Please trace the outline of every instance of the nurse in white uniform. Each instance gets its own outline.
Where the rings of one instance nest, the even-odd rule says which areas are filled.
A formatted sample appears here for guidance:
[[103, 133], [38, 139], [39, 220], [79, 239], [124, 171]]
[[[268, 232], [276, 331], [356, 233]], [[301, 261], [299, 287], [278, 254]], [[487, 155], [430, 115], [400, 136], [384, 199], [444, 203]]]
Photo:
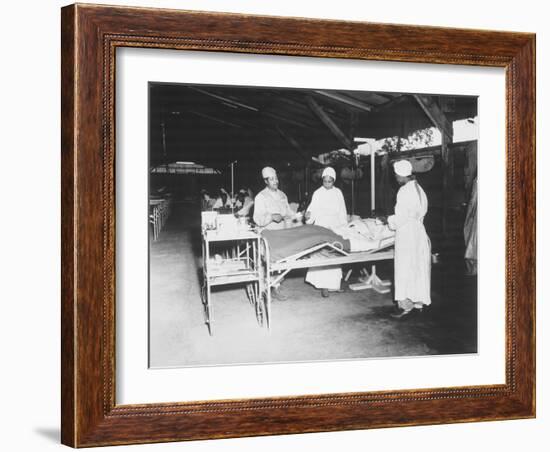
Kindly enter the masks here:
[[[327, 228], [333, 229], [347, 224], [347, 213], [344, 198], [340, 189], [334, 186], [336, 174], [333, 168], [328, 167], [323, 170], [322, 177], [323, 185], [313, 193], [312, 200], [306, 211], [305, 217], [308, 223], [313, 224]], [[307, 270], [306, 281], [322, 291], [322, 297], [329, 297], [329, 291], [339, 291], [342, 277], [342, 270], [340, 266], [331, 266]]]
[[394, 317], [402, 317], [431, 303], [430, 289], [431, 271], [431, 244], [423, 223], [428, 207], [427, 196], [412, 174], [412, 164], [405, 159], [394, 163], [394, 169], [397, 181], [401, 186], [397, 194], [395, 209], [395, 214], [388, 217], [388, 226], [395, 231], [395, 255], [394, 259], [395, 273], [395, 299], [400, 310]]

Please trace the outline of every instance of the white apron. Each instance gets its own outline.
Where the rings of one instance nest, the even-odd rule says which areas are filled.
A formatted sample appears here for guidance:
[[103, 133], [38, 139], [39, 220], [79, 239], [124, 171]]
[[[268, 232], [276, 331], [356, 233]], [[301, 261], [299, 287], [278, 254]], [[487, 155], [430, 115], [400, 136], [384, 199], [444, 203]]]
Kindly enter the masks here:
[[[321, 186], [314, 192], [311, 203], [307, 210], [311, 213], [310, 222], [323, 227], [334, 229], [347, 223], [347, 213], [344, 198], [340, 189], [334, 187], [328, 190]], [[308, 270], [305, 281], [320, 289], [339, 290], [342, 277], [342, 271], [340, 266], [331, 266]]]
[[431, 272], [431, 244], [423, 223], [428, 207], [427, 198], [424, 191], [416, 181], [412, 180], [403, 185], [398, 191], [394, 215], [388, 217], [388, 226], [396, 231], [395, 240], [395, 299], [399, 301], [408, 299], [413, 302], [427, 305], [431, 304], [430, 288]]

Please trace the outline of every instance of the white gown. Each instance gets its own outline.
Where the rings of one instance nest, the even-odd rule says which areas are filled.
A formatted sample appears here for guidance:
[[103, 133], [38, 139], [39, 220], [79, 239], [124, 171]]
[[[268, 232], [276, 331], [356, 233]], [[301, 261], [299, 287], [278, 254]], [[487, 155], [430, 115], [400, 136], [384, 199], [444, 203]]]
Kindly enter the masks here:
[[[344, 198], [340, 189], [336, 187], [327, 190], [322, 186], [314, 192], [311, 203], [307, 210], [311, 213], [310, 222], [320, 226], [332, 229], [340, 227], [347, 224], [347, 213]], [[342, 277], [342, 271], [340, 266], [331, 266], [312, 269], [308, 270], [305, 281], [320, 289], [339, 290]]]
[[427, 212], [428, 204], [425, 192], [415, 180], [410, 180], [398, 190], [395, 208], [395, 214], [387, 218], [390, 228], [395, 230], [395, 256], [394, 260], [395, 272], [395, 299], [399, 301], [408, 299], [416, 303], [431, 304], [430, 288], [431, 272], [431, 244], [423, 223], [423, 219]]

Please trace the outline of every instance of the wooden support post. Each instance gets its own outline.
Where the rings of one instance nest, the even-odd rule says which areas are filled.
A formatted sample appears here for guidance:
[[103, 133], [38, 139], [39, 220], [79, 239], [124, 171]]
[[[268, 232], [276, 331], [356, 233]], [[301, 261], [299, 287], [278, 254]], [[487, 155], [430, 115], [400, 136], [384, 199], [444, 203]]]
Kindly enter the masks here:
[[166, 134], [166, 124], [165, 113], [163, 109], [161, 112], [161, 134], [162, 144], [163, 162], [164, 166], [165, 164], [166, 172], [168, 172], [168, 159], [167, 155]]
[[391, 208], [390, 187], [390, 183], [389, 176], [390, 178], [389, 163], [389, 154], [386, 153], [382, 158], [381, 162], [380, 189], [379, 191], [380, 195], [380, 199], [379, 204], [381, 207], [383, 214], [388, 214]]
[[440, 130], [442, 137], [442, 144], [441, 149], [443, 176], [442, 205], [442, 231], [444, 238], [447, 234], [448, 230], [448, 203], [452, 201], [453, 195], [453, 182], [454, 168], [452, 152], [449, 145], [453, 143], [453, 128], [452, 124], [448, 119], [433, 96], [417, 95], [413, 95], [419, 105], [434, 125]]
[[452, 143], [452, 138], [449, 138], [446, 134], [442, 133], [442, 153], [441, 151], [442, 158], [443, 180], [442, 203], [442, 230], [444, 238], [448, 232], [448, 214], [449, 210], [448, 205], [453, 199], [453, 190], [454, 168], [453, 155], [449, 145]]
[[310, 189], [311, 167], [311, 162], [308, 161], [304, 169], [304, 200], [306, 203], [309, 202], [310, 196]]

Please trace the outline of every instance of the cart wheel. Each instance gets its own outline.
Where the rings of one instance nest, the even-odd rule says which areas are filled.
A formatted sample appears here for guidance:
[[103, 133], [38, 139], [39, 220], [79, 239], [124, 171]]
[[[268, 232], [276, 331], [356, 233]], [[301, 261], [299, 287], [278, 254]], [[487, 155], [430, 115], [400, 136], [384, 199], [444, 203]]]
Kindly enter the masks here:
[[252, 284], [246, 284], [245, 288], [248, 300], [251, 305], [255, 304], [254, 303], [254, 298], [253, 289], [254, 291]]
[[258, 323], [262, 328], [264, 321], [264, 300], [263, 302], [264, 297], [262, 293], [260, 297], [255, 304], [255, 305], [256, 318]]
[[206, 284], [204, 281], [201, 285], [201, 301], [204, 306], [206, 306], [207, 302], [206, 297]]
[[212, 336], [212, 331], [210, 319], [210, 313], [208, 307], [207, 293], [207, 289], [206, 284], [203, 284], [201, 290], [201, 296], [203, 308], [203, 313], [204, 321], [208, 328], [209, 335]]

